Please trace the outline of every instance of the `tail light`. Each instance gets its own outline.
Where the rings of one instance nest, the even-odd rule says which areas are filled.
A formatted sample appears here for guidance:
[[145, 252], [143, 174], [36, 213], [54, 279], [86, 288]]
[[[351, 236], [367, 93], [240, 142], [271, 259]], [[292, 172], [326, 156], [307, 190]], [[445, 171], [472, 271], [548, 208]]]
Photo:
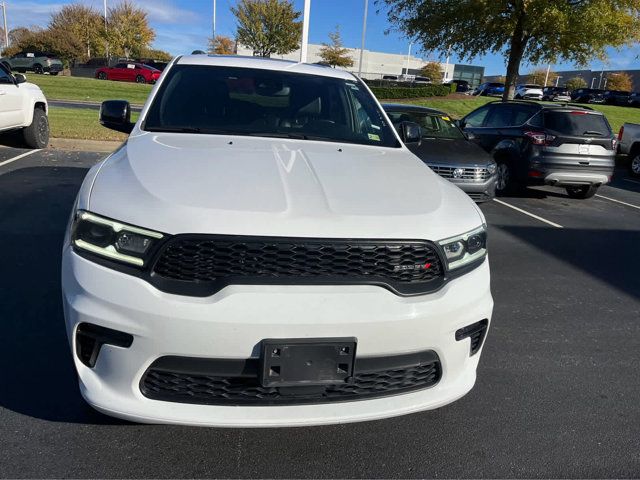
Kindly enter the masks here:
[[621, 140], [623, 136], [624, 132], [624, 124], [620, 129], [618, 135], [618, 139]]
[[615, 151], [617, 148], [619, 141], [618, 139], [614, 138], [611, 140], [612, 144], [612, 149]]
[[529, 138], [534, 145], [540, 145], [547, 146], [551, 145], [557, 136], [546, 134], [544, 132], [526, 131], [525, 130], [524, 135]]
[[584, 111], [571, 111], [570, 114], [575, 115], [585, 115], [589, 113], [585, 111]]

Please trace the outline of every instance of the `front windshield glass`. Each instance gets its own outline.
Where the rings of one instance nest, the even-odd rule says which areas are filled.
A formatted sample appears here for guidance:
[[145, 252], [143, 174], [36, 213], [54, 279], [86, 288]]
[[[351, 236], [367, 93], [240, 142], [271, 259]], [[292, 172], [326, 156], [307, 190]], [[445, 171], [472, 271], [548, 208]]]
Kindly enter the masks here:
[[442, 114], [433, 113], [411, 112], [386, 112], [395, 126], [405, 121], [415, 122], [420, 125], [423, 139], [463, 139], [464, 136], [458, 127], [453, 122], [450, 117]]
[[163, 82], [150, 108], [143, 127], [146, 131], [157, 131], [231, 135], [244, 135], [343, 142], [399, 148], [399, 142], [370, 94], [356, 79], [350, 80], [314, 75], [246, 68], [191, 65], [178, 65], [171, 69], [168, 76]]

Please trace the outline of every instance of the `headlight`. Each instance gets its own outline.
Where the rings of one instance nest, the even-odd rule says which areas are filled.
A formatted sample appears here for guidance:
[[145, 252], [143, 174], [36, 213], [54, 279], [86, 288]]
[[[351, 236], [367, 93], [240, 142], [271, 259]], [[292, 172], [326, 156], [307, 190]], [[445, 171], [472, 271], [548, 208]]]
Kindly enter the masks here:
[[150, 251], [155, 242], [164, 236], [160, 233], [128, 225], [84, 211], [79, 211], [76, 215], [72, 231], [72, 244], [76, 249], [86, 251], [107, 258], [142, 267], [144, 265]]
[[497, 170], [497, 166], [496, 162], [493, 162], [492, 160], [492, 162], [488, 164], [486, 168], [490, 175], [491, 175], [495, 174]]
[[449, 270], [453, 270], [473, 262], [483, 259], [487, 253], [487, 244], [486, 225], [483, 226], [470, 232], [443, 240], [439, 242], [444, 252]]

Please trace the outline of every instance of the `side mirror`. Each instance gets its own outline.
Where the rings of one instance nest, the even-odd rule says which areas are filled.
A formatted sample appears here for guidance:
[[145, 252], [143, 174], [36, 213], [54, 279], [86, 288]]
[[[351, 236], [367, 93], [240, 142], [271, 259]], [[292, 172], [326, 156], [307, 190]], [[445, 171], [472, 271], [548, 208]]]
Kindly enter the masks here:
[[26, 82], [27, 80], [25, 75], [20, 73], [16, 73], [15, 75], [14, 73], [14, 77], [16, 85], [21, 84]]
[[403, 141], [407, 146], [412, 145], [417, 146], [421, 144], [422, 134], [420, 125], [416, 123], [408, 121], [399, 123], [399, 132], [400, 136]]
[[109, 100], [103, 102], [100, 109], [100, 113], [99, 117], [101, 125], [110, 129], [129, 134], [132, 130], [134, 125], [130, 120], [131, 114], [131, 108], [128, 101], [120, 100]]
[[466, 127], [466, 123], [463, 118], [459, 120], [457, 120], [454, 122], [460, 129], [464, 129]]

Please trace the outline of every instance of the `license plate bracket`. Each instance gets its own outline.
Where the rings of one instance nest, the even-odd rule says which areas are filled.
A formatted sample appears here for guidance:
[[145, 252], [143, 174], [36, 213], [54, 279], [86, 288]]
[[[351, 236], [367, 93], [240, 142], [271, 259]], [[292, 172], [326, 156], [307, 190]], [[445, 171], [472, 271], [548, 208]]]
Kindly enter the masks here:
[[335, 384], [343, 383], [353, 376], [357, 341], [353, 336], [343, 338], [277, 339], [264, 339], [261, 344], [260, 373], [260, 381], [263, 387], [305, 386]]

